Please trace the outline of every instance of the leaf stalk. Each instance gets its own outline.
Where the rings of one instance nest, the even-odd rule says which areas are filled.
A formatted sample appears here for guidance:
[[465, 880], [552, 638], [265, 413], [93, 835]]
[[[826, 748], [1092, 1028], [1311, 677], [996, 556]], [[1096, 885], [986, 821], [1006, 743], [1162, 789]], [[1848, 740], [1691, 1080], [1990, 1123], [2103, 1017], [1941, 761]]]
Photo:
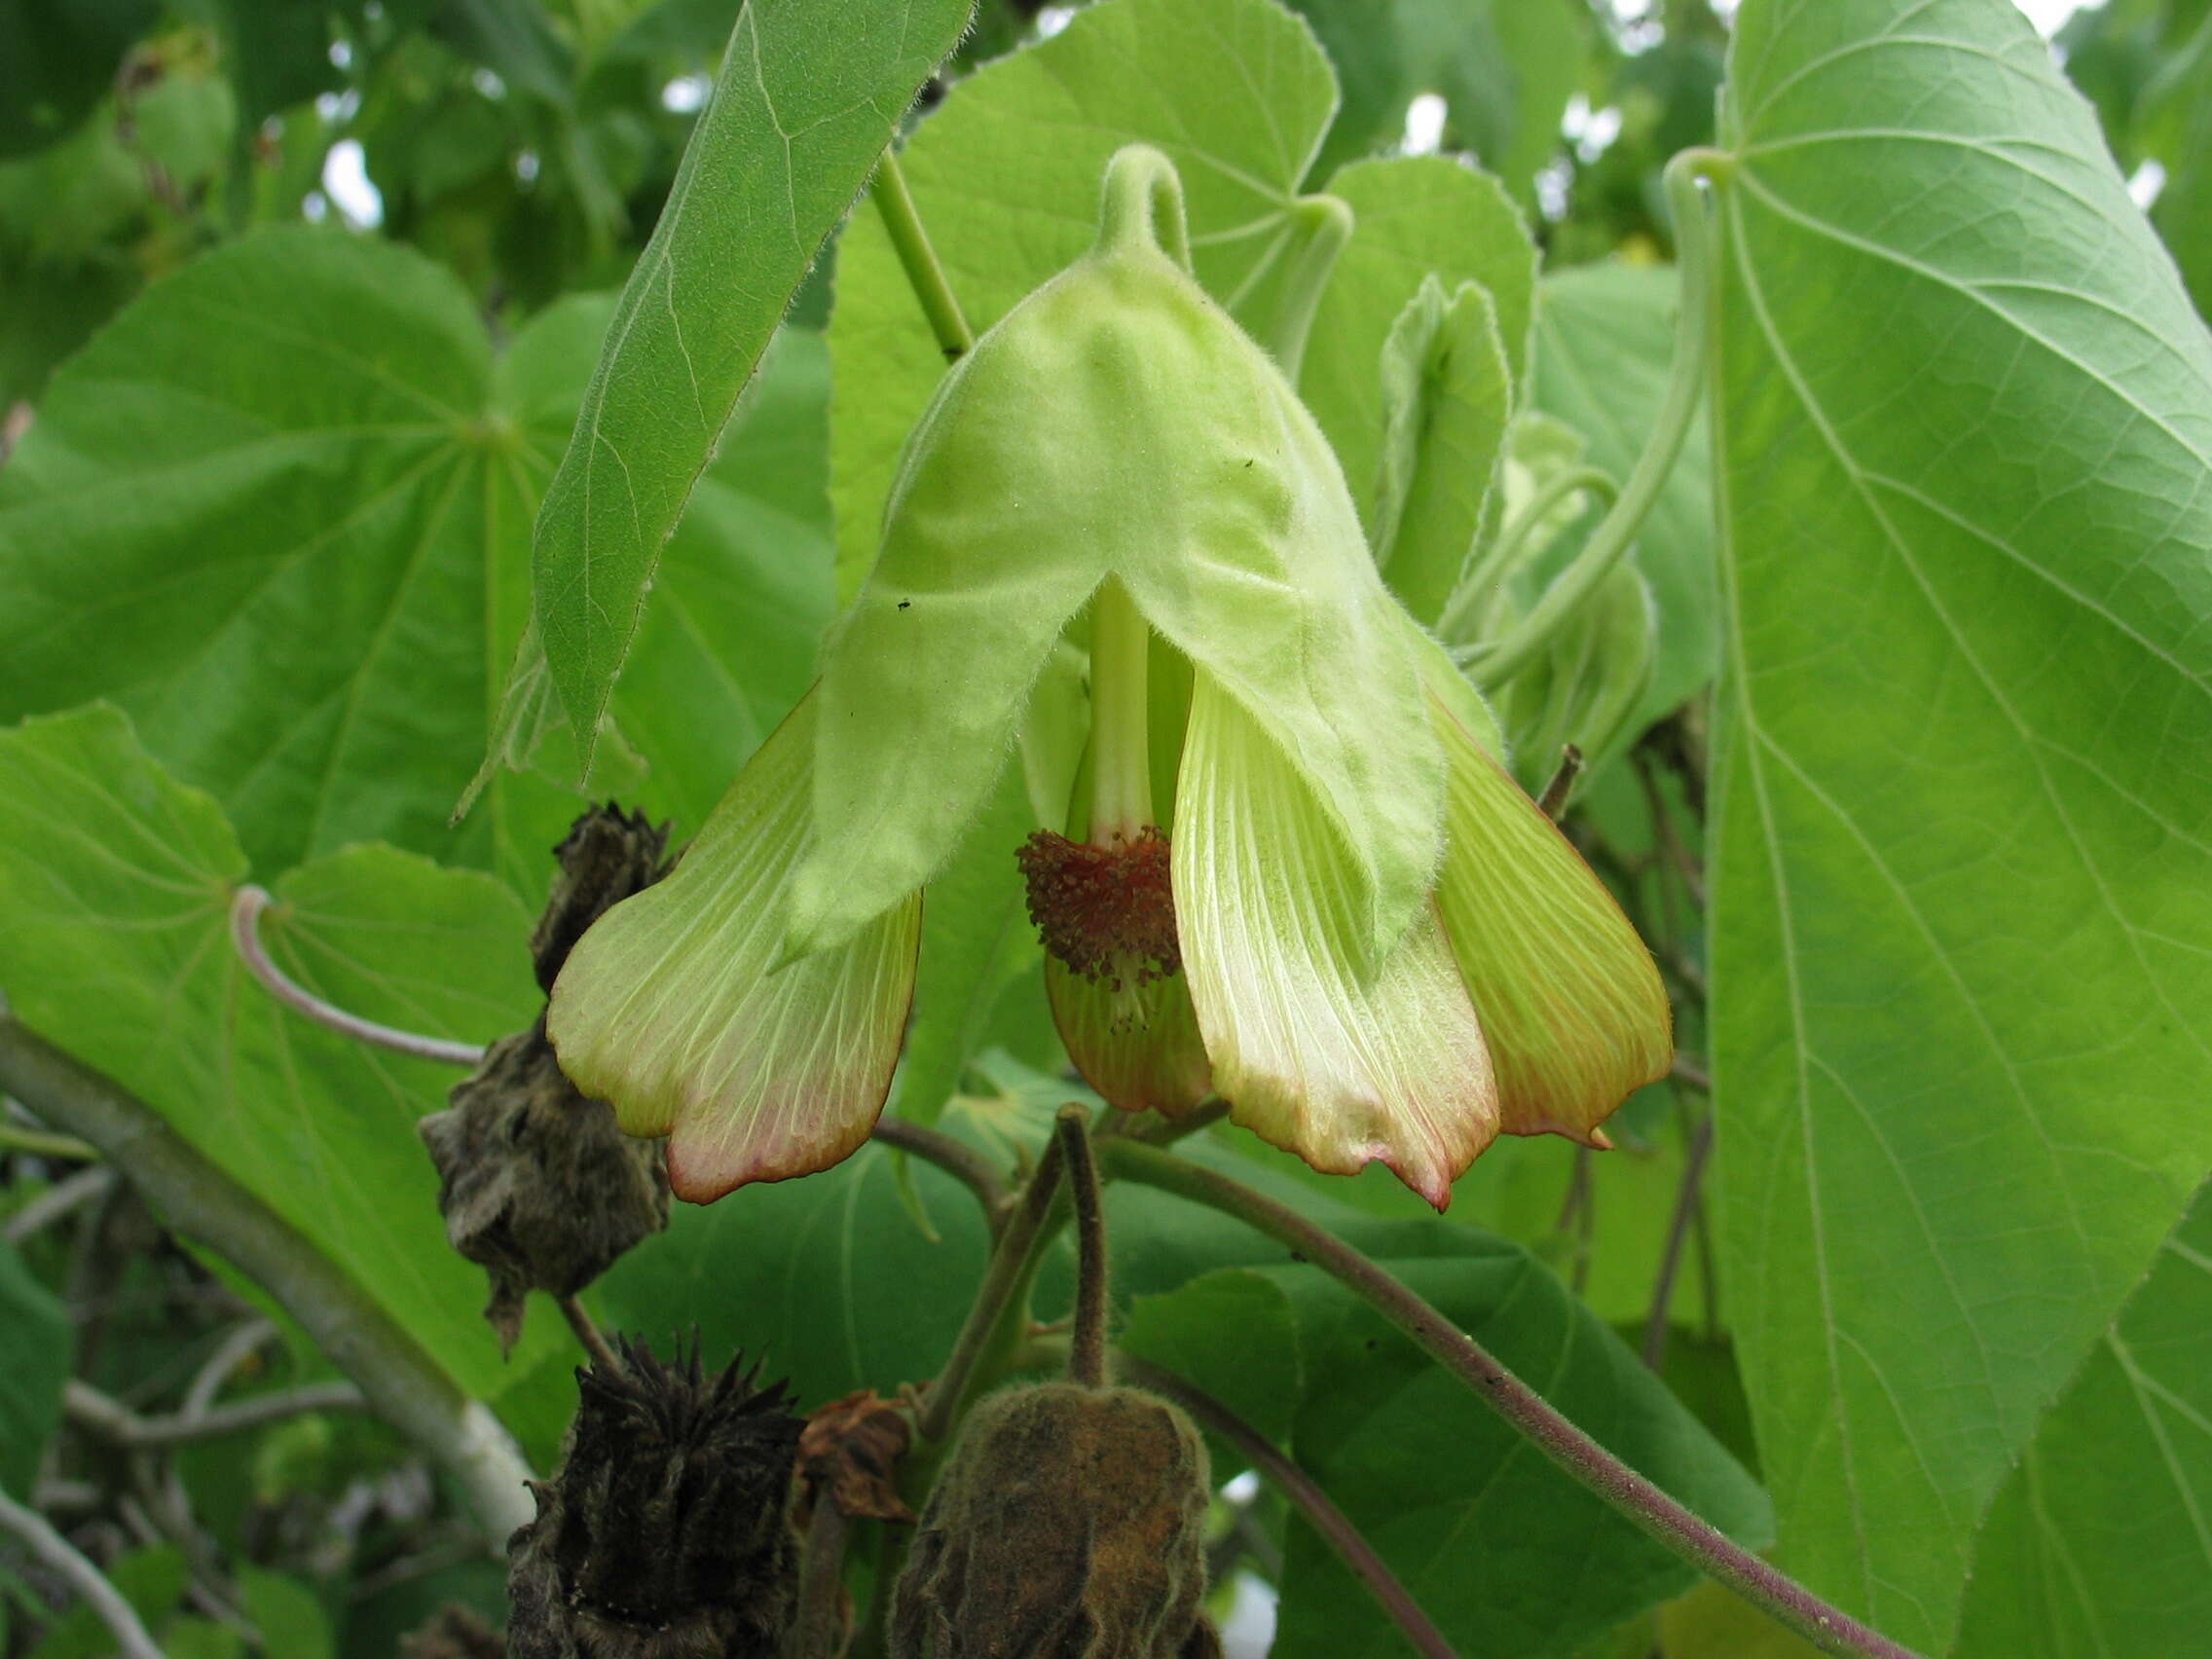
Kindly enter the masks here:
[[1684, 150], [1670, 161], [1664, 174], [1667, 196], [1675, 218], [1679, 268], [1679, 324], [1661, 409], [1645, 446], [1614, 502], [1574, 563], [1553, 582], [1530, 613], [1505, 636], [1467, 652], [1463, 664], [1486, 688], [1499, 685], [1517, 674], [1590, 597], [1622, 559], [1654, 504], [1686, 440], [1700, 399], [1713, 348], [1713, 235], [1702, 184], [1726, 178], [1733, 159], [1711, 150]]
[[965, 355], [975, 345], [975, 337], [922, 224], [895, 150], [885, 148], [870, 193], [904, 274], [948, 364]]

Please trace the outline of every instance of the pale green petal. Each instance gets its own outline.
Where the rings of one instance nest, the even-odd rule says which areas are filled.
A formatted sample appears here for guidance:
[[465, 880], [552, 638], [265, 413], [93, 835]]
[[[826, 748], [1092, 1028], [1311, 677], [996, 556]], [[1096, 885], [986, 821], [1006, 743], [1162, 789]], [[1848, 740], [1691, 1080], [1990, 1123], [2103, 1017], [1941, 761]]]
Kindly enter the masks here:
[[806, 835], [816, 708], [811, 693], [751, 759], [670, 877], [609, 910], [580, 940], [552, 990], [547, 1026], [564, 1070], [584, 1093], [611, 1102], [626, 1132], [670, 1136], [670, 1173], [677, 1195], [703, 1203], [748, 1182], [800, 1176], [834, 1164], [866, 1141], [888, 1092], [913, 990], [921, 897], [910, 893], [842, 944], [778, 969], [789, 882]]
[[1125, 998], [1069, 970], [1059, 959], [1047, 955], [1045, 966], [1046, 985], [1056, 1027], [1072, 1060], [1089, 1087], [1112, 1105], [1126, 1111], [1156, 1110], [1169, 1117], [1181, 1117], [1211, 1096], [1211, 1068], [1196, 1019], [1187, 979], [1180, 974], [1137, 987]]
[[1219, 1091], [1232, 1103], [1232, 1119], [1326, 1172], [1348, 1173], [1378, 1159], [1441, 1210], [1450, 1200], [1450, 1183], [1494, 1136], [1499, 1122], [1486, 1043], [1432, 906], [1422, 905], [1415, 924], [1378, 966], [1366, 970], [1352, 862], [1296, 768], [1210, 675], [1198, 673], [1172, 838], [1173, 879], [1185, 973]]
[[1346, 841], [1364, 939], [1376, 949], [1403, 933], [1425, 899], [1440, 853], [1442, 765], [1402, 632], [1402, 613], [1381, 582], [1334, 454], [1272, 362], [1175, 263], [1153, 246], [1123, 246], [1089, 255], [1037, 290], [983, 336], [950, 375], [907, 445], [869, 579], [825, 654], [814, 843], [794, 887], [793, 945], [831, 943], [941, 868], [1017, 740], [1023, 706], [1062, 629], [1109, 574], [1119, 577], [1154, 628], [1238, 695], [1304, 772]]
[[1607, 1144], [1596, 1126], [1638, 1088], [1667, 1074], [1672, 1062], [1671, 1008], [1651, 956], [1606, 889], [1573, 847], [1462, 722], [1439, 683], [1431, 705], [1448, 758], [1447, 853], [1436, 896], [1445, 935], [1479, 1015], [1494, 1065], [1502, 1129], [1515, 1133], [1558, 1132], [1594, 1145]]

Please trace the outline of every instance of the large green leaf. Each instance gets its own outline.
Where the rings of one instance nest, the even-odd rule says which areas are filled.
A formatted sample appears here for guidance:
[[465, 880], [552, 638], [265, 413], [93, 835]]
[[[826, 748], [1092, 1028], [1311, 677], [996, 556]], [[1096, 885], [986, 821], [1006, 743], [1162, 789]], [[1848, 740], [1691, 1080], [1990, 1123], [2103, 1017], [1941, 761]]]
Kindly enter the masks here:
[[934, 1238], [900, 1196], [894, 1154], [871, 1144], [833, 1169], [798, 1180], [749, 1186], [708, 1206], [677, 1205], [669, 1232], [621, 1259], [600, 1283], [597, 1296], [610, 1327], [645, 1337], [662, 1355], [696, 1331], [710, 1364], [722, 1364], [738, 1349], [791, 1382], [806, 1409], [865, 1385], [888, 1392], [934, 1376], [949, 1351], [983, 1271], [988, 1235], [977, 1205], [951, 1179], [917, 1161], [911, 1167]]
[[2072, 1659], [2076, 1656], [2183, 1654], [2199, 1645], [2212, 1626], [2212, 1190], [2193, 1209], [2006, 1481], [1983, 1526], [1962, 1618], [1957, 1659]]
[[[1677, 284], [1671, 269], [1610, 264], [1573, 268], [1546, 277], [1537, 291], [1533, 402], [1586, 436], [1586, 460], [1624, 481], [1649, 437], [1661, 403], [1677, 323]], [[1638, 537], [1633, 557], [1659, 607], [1658, 665], [1632, 725], [1641, 729], [1709, 684], [1717, 670], [1719, 645], [1718, 602], [1714, 565], [1709, 424], [1702, 412]]]
[[[414, 1126], [458, 1079], [454, 1069], [353, 1044], [283, 1008], [246, 975], [229, 941], [227, 906], [246, 861], [214, 800], [170, 779], [145, 753], [117, 710], [100, 705], [0, 731], [0, 986], [25, 1023], [134, 1091], [201, 1151], [342, 1267], [469, 1392], [488, 1400], [569, 1339], [556, 1320], [534, 1320], [509, 1368], [481, 1317], [482, 1272], [450, 1251], [437, 1206], [438, 1181]], [[482, 1042], [527, 1026], [538, 1008], [527, 951], [528, 919], [512, 895], [486, 874], [444, 870], [387, 847], [360, 846], [304, 866], [279, 882], [262, 932], [274, 958], [298, 981], [362, 1015], [424, 1033]]]
[[[1118, 1284], [1139, 1297], [1185, 1284], [1220, 1285], [1219, 1267], [1248, 1267], [1283, 1288], [1296, 1311], [1303, 1384], [1291, 1448], [1460, 1650], [1493, 1659], [1566, 1652], [1693, 1583], [1691, 1570], [1572, 1482], [1363, 1302], [1233, 1220], [1150, 1190], [1114, 1185], [1106, 1199]], [[1233, 1153], [1199, 1142], [1193, 1155], [1284, 1198], [1398, 1275], [1604, 1444], [1725, 1530], [1755, 1547], [1771, 1535], [1771, 1510], [1755, 1483], [1598, 1318], [1524, 1249], [1440, 1216], [1393, 1222], [1360, 1214], [1308, 1185], [1259, 1171]], [[1314, 1534], [1292, 1529], [1276, 1654], [1395, 1656], [1405, 1650], [1365, 1591]]]
[[1136, 1298], [1116, 1338], [1119, 1348], [1171, 1372], [1207, 1393], [1272, 1441], [1289, 1441], [1302, 1391], [1296, 1316], [1286, 1292], [1265, 1275], [1245, 1269], [1227, 1269], [1201, 1274], [1170, 1292]]
[[1940, 1650], [1953, 1636], [1975, 1526], [2046, 1409], [2099, 1338], [2212, 1161], [2212, 347], [2078, 98], [2024, 18], [1997, 0], [1767, 0], [1740, 13], [1722, 132], [1741, 160], [1721, 201], [1725, 237], [1718, 472], [1731, 616], [1714, 883], [1713, 997], [1729, 1309], [1790, 1569], [1915, 1647]]
[[[497, 359], [469, 298], [449, 274], [412, 252], [337, 233], [301, 230], [244, 238], [153, 287], [56, 378], [31, 433], [0, 478], [0, 718], [112, 698], [132, 714], [153, 753], [222, 802], [257, 866], [270, 870], [371, 837], [498, 870], [526, 893], [543, 886], [547, 850], [581, 804], [561, 777], [532, 774], [496, 780], [482, 809], [455, 831], [447, 818], [484, 748], [499, 684], [528, 615], [527, 530], [609, 313], [604, 299], [571, 299], [541, 314]], [[640, 693], [617, 710], [650, 746], [657, 776], [642, 790], [644, 805], [697, 821], [757, 738], [803, 687], [829, 598], [822, 488], [823, 377], [819, 346], [794, 338], [772, 361], [662, 573], [663, 614], [640, 644]]]
[[59, 1421], [62, 1390], [72, 1368], [73, 1329], [66, 1308], [32, 1273], [13, 1245], [0, 1240], [0, 1346], [10, 1357], [0, 1372], [0, 1490], [27, 1502], [33, 1493], [46, 1443]]
[[[921, 124], [902, 158], [917, 209], [971, 326], [979, 333], [1093, 242], [1105, 162], [1124, 143], [1149, 142], [1172, 158], [1183, 181], [1198, 277], [1248, 324], [1298, 236], [1291, 206], [1336, 101], [1330, 70], [1306, 26], [1269, 0], [1113, 0], [1081, 13], [1054, 38], [979, 69]], [[835, 377], [832, 468], [840, 593], [855, 592], [874, 554], [881, 513], [899, 453], [945, 367], [877, 213], [857, 213], [841, 240], [830, 339]], [[1377, 351], [1404, 294], [1375, 331]]]
[[665, 209], [625, 288], [571, 439], [540, 511], [535, 535], [535, 614], [546, 660], [587, 765], [617, 677], [633, 645], [659, 555], [760, 356], [827, 236], [843, 216], [917, 91], [965, 27], [972, 0], [857, 0], [828, 8], [798, 0], [753, 0], [740, 15], [714, 92], [696, 127]]

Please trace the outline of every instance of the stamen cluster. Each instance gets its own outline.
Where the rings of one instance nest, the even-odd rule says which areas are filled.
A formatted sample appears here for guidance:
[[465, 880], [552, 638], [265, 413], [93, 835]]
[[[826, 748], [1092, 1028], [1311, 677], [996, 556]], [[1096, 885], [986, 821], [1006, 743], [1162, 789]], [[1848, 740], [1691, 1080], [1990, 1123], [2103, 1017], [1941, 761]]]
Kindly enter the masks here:
[[1169, 842], [1159, 828], [1147, 826], [1132, 840], [1116, 833], [1107, 846], [1076, 842], [1046, 830], [1033, 832], [1015, 855], [1026, 882], [1028, 913], [1047, 948], [1072, 971], [1115, 993], [1177, 975], [1182, 965], [1171, 886]]

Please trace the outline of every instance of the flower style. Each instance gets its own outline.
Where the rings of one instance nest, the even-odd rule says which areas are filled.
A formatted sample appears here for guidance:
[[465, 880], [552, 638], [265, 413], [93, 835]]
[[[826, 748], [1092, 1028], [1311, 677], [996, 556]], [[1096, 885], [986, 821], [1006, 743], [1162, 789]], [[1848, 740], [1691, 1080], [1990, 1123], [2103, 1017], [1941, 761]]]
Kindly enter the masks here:
[[579, 943], [553, 993], [548, 1026], [565, 1068], [636, 1134], [668, 1134], [674, 1190], [691, 1199], [827, 1167], [865, 1141], [887, 1095], [913, 989], [922, 890], [951, 858], [1015, 747], [1034, 687], [1063, 635], [1088, 644], [1090, 731], [1066, 818], [1018, 850], [1059, 1031], [1084, 1077], [1116, 1106], [1182, 1114], [1218, 1092], [1235, 1122], [1334, 1173], [1381, 1161], [1434, 1205], [1496, 1132], [1558, 1132], [1602, 1147], [1601, 1120], [1671, 1062], [1668, 1004], [1649, 955], [1593, 872], [1502, 768], [1497, 729], [1478, 695], [1382, 584], [1333, 452], [1276, 366], [1191, 278], [1178, 182], [1163, 156], [1131, 146], [1110, 164], [1097, 245], [1015, 308], [952, 370], [907, 444], [868, 582], [830, 639], [819, 683], [742, 773], [672, 877], [609, 911]]

